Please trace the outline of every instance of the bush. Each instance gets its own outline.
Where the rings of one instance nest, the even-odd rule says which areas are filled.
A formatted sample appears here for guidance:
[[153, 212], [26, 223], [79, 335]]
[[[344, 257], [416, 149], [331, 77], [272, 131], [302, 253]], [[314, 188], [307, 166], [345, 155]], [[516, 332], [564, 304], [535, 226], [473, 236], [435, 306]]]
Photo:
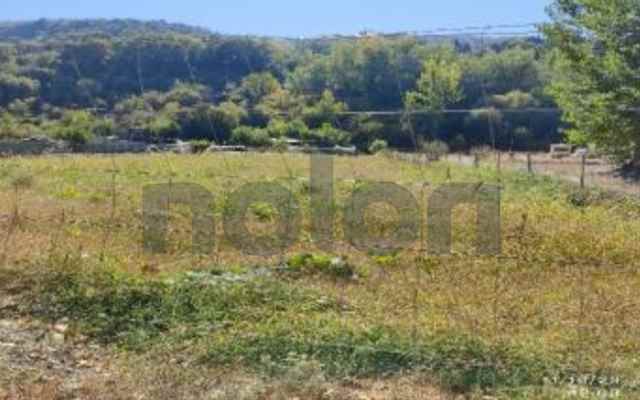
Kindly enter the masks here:
[[276, 151], [282, 153], [287, 151], [289, 147], [289, 145], [285, 137], [281, 137], [273, 140], [272, 148]]
[[96, 121], [94, 128], [94, 133], [98, 136], [107, 137], [116, 135], [117, 131], [116, 125], [113, 119], [109, 118], [104, 118]]
[[206, 151], [209, 147], [211, 144], [209, 141], [205, 140], [194, 140], [190, 142], [190, 143], [194, 153], [202, 153]]
[[284, 120], [278, 119], [272, 119], [268, 125], [267, 130], [269, 134], [272, 138], [279, 138], [286, 137], [288, 132], [288, 124]]
[[373, 141], [369, 147], [369, 153], [374, 154], [376, 154], [387, 150], [388, 148], [388, 143], [384, 140], [379, 139], [374, 141]]
[[177, 136], [181, 130], [180, 124], [176, 121], [169, 115], [160, 114], [152, 119], [148, 124], [146, 128], [155, 138], [162, 138], [173, 137]]
[[349, 279], [356, 277], [356, 272], [354, 267], [343, 259], [339, 257], [334, 257], [326, 255], [304, 253], [295, 255], [287, 261], [287, 266], [290, 271], [310, 275], [323, 275], [334, 278]]
[[289, 137], [298, 138], [309, 135], [309, 129], [306, 124], [302, 120], [298, 119], [291, 121], [285, 121], [281, 119], [272, 119], [267, 128], [270, 136], [274, 138], [278, 138]]
[[95, 124], [94, 117], [89, 113], [85, 111], [67, 111], [64, 114], [62, 119], [54, 129], [54, 136], [60, 139], [70, 142], [73, 147], [76, 147], [85, 144], [93, 138], [94, 134]]
[[347, 132], [334, 127], [330, 123], [325, 123], [318, 129], [314, 130], [310, 132], [306, 140], [323, 146], [348, 145], [350, 141], [350, 134]]
[[234, 128], [231, 138], [231, 142], [235, 144], [250, 146], [255, 147], [269, 147], [272, 143], [271, 139], [267, 130], [263, 129], [246, 126], [241, 126], [235, 129]]

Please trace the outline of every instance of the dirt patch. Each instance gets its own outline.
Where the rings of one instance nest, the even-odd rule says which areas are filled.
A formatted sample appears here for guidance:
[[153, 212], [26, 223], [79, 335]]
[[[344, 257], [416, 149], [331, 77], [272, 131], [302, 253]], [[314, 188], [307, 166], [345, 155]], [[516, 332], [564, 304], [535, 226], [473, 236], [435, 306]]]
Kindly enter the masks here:
[[57, 398], [75, 398], [84, 381], [98, 377], [108, 379], [111, 375], [108, 356], [104, 349], [88, 343], [81, 343], [81, 339], [71, 340], [68, 336], [68, 326], [63, 323], [48, 325], [24, 319], [0, 319], [0, 389], [0, 399]]

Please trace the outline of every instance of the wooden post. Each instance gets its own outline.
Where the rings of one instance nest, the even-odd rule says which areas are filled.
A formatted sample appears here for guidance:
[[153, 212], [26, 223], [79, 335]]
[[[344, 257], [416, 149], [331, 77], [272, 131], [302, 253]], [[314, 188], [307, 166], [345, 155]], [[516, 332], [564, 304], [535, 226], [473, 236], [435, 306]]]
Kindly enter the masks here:
[[475, 153], [474, 155], [474, 159], [473, 164], [475, 168], [479, 168], [480, 162], [478, 153]]
[[497, 181], [500, 183], [502, 183], [501, 169], [502, 165], [502, 154], [503, 153], [499, 152], [497, 154]]
[[584, 189], [585, 187], [586, 164], [586, 154], [583, 154], [581, 157], [581, 168], [580, 181], [580, 185], [581, 189]]
[[530, 153], [527, 153], [527, 169], [529, 174], [533, 174], [533, 171], [532, 158]]

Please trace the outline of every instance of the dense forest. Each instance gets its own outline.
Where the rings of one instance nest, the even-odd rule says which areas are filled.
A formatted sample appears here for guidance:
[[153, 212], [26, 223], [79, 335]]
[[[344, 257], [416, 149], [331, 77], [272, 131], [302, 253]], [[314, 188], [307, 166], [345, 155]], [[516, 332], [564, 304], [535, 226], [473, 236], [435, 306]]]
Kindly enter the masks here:
[[366, 152], [373, 144], [407, 148], [415, 147], [416, 137], [422, 144], [441, 140], [457, 151], [484, 145], [513, 150], [542, 149], [562, 138], [560, 114], [548, 88], [554, 74], [555, 57], [547, 42], [534, 38], [493, 39], [362, 34], [356, 37], [327, 37], [308, 40], [228, 36], [178, 24], [127, 20], [43, 21], [0, 24], [0, 136], [16, 138], [43, 135], [84, 143], [95, 136], [116, 136], [152, 142], [179, 139], [266, 147], [286, 137], [323, 145], [354, 145]]

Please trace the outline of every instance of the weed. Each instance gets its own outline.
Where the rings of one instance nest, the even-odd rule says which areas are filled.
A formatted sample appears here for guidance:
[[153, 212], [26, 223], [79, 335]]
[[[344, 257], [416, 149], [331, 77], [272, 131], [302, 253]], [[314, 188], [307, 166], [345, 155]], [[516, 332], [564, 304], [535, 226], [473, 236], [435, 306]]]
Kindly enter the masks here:
[[292, 256], [288, 259], [287, 266], [290, 271], [300, 273], [311, 275], [324, 275], [330, 277], [344, 279], [350, 279], [356, 276], [355, 268], [341, 257], [334, 257], [326, 255], [303, 253]]

